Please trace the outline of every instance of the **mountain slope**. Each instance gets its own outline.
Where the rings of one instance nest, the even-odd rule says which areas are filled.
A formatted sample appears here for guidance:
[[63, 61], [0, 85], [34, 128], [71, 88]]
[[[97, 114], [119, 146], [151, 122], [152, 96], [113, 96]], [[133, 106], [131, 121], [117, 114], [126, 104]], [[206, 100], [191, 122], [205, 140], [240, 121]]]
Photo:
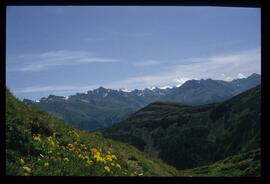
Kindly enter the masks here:
[[260, 147], [260, 133], [261, 111], [261, 88], [260, 85], [256, 87], [238, 95], [227, 101], [219, 104], [213, 104], [198, 106], [191, 106], [175, 103], [155, 102], [138, 111], [132, 116], [126, 120], [111, 127], [100, 131], [105, 136], [117, 140], [129, 143], [136, 147], [160, 158], [179, 169], [191, 168], [209, 164], [232, 155], [258, 148]]
[[91, 130], [99, 128], [109, 127], [116, 123], [125, 119], [141, 108], [155, 101], [170, 101], [196, 105], [212, 103], [217, 102], [221, 102], [230, 98], [237, 94], [256, 86], [256, 85], [260, 84], [260, 75], [254, 74], [247, 78], [234, 80], [229, 82], [209, 79], [205, 80], [191, 80], [178, 87], [163, 89], [155, 88], [151, 90], [147, 88], [143, 90], [134, 90], [130, 92], [127, 92], [103, 88], [103, 87], [87, 92], [87, 94], [79, 93], [66, 98], [64, 97], [51, 95], [47, 98], [43, 98], [36, 102], [29, 100], [24, 100], [24, 103], [36, 107], [45, 111], [52, 115], [62, 118], [77, 128], [85, 130]]
[[227, 158], [214, 163], [210, 165], [207, 165], [195, 168], [184, 170], [179, 171], [179, 176], [200, 177], [210, 176], [211, 177], [242, 177], [240, 176], [249, 177], [254, 177], [261, 176], [261, 151], [260, 149], [256, 149], [251, 151], [243, 153], [228, 157]]
[[89, 133], [72, 128], [62, 120], [50, 116], [46, 113], [37, 109], [25, 105], [14, 97], [7, 89], [6, 92], [6, 175], [56, 175], [65, 176], [69, 175], [84, 176], [168, 176], [177, 175], [178, 171], [174, 168], [157, 159], [150, 156], [129, 145], [108, 139], [106, 139], [97, 133]]
[[192, 105], [198, 105], [214, 103], [221, 102], [226, 100], [234, 96], [260, 84], [261, 80], [260, 75], [256, 74], [253, 74], [247, 78], [240, 79], [236, 79], [228, 82], [226, 81], [208, 79], [204, 80], [205, 79], [197, 80], [190, 80], [186, 82], [181, 86], [171, 91], [160, 99], [163, 101], [170, 101], [179, 102]]

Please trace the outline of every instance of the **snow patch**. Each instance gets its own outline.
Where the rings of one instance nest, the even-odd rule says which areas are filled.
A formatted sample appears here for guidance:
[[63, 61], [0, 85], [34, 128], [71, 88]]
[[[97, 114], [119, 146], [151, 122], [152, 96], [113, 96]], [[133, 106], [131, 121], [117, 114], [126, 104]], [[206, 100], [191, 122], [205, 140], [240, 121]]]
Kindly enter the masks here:
[[170, 88], [168, 89], [174, 88], [172, 86], [168, 85], [164, 86], [158, 88], [162, 89], [165, 89]]
[[131, 92], [131, 91], [125, 88], [121, 88], [120, 91], [127, 92]]
[[149, 87], [148, 89], [153, 90], [157, 88], [158, 87], [151, 86], [153, 87]]
[[177, 83], [176, 86], [177, 87], [179, 87], [187, 81], [191, 79], [185, 77], [183, 78], [178, 77], [173, 81]]
[[242, 74], [240, 72], [237, 77], [238, 79], [242, 79], [247, 77]]

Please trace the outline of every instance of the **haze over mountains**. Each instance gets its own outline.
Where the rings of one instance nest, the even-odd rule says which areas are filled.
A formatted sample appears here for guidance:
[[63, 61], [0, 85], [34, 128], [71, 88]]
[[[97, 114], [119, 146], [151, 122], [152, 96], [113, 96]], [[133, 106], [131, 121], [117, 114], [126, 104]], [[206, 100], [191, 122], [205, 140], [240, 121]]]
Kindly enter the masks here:
[[179, 87], [168, 88], [164, 89], [157, 88], [140, 90], [136, 89], [130, 92], [119, 90], [107, 89], [102, 87], [85, 93], [79, 93], [67, 97], [51, 95], [46, 98], [42, 98], [38, 101], [34, 101], [26, 99], [23, 100], [24, 103], [41, 109], [52, 115], [62, 118], [76, 127], [85, 130], [91, 130], [99, 128], [109, 127], [116, 123], [125, 119], [141, 108], [155, 101], [166, 101], [179, 102], [185, 104], [198, 105], [221, 102], [230, 98], [261, 83], [261, 78], [259, 74], [253, 74], [246, 78], [233, 80], [228, 82], [226, 81], [207, 79], [195, 80], [189, 80]]

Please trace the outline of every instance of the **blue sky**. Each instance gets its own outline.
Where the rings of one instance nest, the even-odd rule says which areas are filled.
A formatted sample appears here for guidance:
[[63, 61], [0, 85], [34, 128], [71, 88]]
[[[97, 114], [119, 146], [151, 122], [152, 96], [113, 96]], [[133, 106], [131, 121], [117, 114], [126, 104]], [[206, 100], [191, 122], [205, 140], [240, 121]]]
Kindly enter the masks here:
[[82, 92], [102, 86], [114, 89], [126, 88], [130, 90], [155, 86], [159, 87], [180, 85], [187, 80], [192, 79], [210, 78], [224, 80], [231, 80], [235, 78], [247, 76], [253, 73], [260, 73], [261, 64], [260, 47], [260, 9], [254, 8], [199, 7], [144, 7], [136, 6], [132, 7], [102, 6], [43, 6], [20, 7], [11, 6], [7, 8], [6, 39], [6, 80], [7, 85], [15, 95], [21, 99], [25, 98], [36, 99], [52, 94], [64, 96]]

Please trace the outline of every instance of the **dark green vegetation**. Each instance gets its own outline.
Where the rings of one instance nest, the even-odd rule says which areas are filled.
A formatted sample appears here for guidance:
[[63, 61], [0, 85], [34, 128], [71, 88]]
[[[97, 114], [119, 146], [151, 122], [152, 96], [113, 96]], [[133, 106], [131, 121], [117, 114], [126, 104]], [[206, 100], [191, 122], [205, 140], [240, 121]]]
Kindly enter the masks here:
[[198, 106], [192, 106], [175, 103], [155, 102], [138, 111], [132, 116], [126, 120], [106, 129], [101, 130], [104, 136], [110, 138], [131, 144], [139, 149], [156, 156], [179, 169], [186, 169], [211, 164], [226, 157], [260, 148], [260, 144], [261, 106], [261, 85], [258, 86], [238, 95], [227, 101], [220, 103]]
[[40, 99], [40, 102], [36, 102], [29, 100], [24, 100], [25, 103], [43, 110], [52, 115], [62, 118], [67, 122], [80, 129], [87, 130], [92, 130], [98, 128], [110, 127], [114, 124], [127, 118], [136, 111], [150, 103], [158, 100], [161, 101], [171, 101], [194, 105], [205, 104], [224, 101], [240, 93], [261, 83], [260, 75], [256, 74], [252, 74], [250, 77], [242, 79], [238, 79], [228, 82], [224, 81], [207, 79], [208, 80], [191, 80], [178, 87], [163, 89], [156, 88], [152, 90], [148, 89], [140, 90], [134, 90], [130, 92], [119, 91], [110, 89], [106, 89], [101, 87], [92, 91], [88, 91], [87, 94], [78, 94], [71, 96], [67, 99], [64, 97], [51, 95], [47, 98]]
[[89, 133], [75, 129], [60, 119], [52, 117], [43, 111], [27, 106], [18, 100], [6, 89], [6, 175], [53, 175], [100, 176], [156, 176], [170, 176], [177, 175], [178, 171], [173, 167], [166, 164], [160, 160], [152, 157], [127, 144], [121, 143], [108, 139], [103, 138], [99, 133]]
[[220, 177], [238, 177], [242, 176], [249, 177], [253, 176], [253, 177], [262, 175], [261, 174], [261, 153], [260, 149], [256, 149], [245, 153], [243, 153], [229, 157], [223, 160], [217, 162], [211, 165], [208, 165], [195, 168], [191, 169], [183, 170], [180, 172], [180, 176], [190, 176], [195, 177], [199, 176], [199, 177], [203, 176]]

